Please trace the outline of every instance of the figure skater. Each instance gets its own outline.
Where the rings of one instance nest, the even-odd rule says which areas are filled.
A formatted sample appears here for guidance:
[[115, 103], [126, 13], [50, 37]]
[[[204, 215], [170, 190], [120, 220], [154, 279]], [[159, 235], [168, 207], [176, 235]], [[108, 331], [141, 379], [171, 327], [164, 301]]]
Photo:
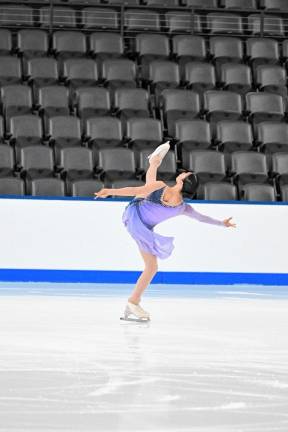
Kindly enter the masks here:
[[[197, 184], [197, 177], [192, 172], [183, 172], [177, 176], [175, 185], [169, 187], [162, 181], [156, 181], [157, 169], [160, 165], [164, 157], [171, 147], [168, 142], [157, 147], [153, 153], [148, 156], [149, 162], [149, 167], [146, 173], [146, 182], [144, 186], [136, 187], [127, 187], [116, 189], [110, 189], [104, 188], [95, 193], [95, 198], [104, 198], [111, 195], [116, 196], [134, 196], [134, 199], [127, 205], [123, 214], [122, 221], [130, 234], [137, 244], [145, 266], [144, 270], [138, 279], [135, 287], [130, 296], [125, 310], [123, 319], [131, 321], [145, 321], [150, 320], [149, 313], [143, 309], [139, 304], [143, 293], [157, 272], [158, 268], [157, 263], [157, 258], [164, 259], [170, 256], [174, 247], [173, 242], [174, 238], [161, 235], [153, 231], [154, 227], [161, 222], [173, 217], [180, 215], [185, 215], [205, 223], [226, 227], [237, 227], [231, 221], [232, 217], [221, 221], [202, 214], [197, 211], [190, 205], [184, 202], [183, 198], [193, 196], [196, 190]], [[134, 315], [137, 319], [129, 318], [129, 315]]]

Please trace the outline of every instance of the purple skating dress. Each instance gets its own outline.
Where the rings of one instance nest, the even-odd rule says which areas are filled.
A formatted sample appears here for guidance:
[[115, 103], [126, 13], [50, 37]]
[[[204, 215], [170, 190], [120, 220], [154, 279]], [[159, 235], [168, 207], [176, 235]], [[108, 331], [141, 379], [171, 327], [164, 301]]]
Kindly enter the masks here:
[[139, 247], [142, 251], [147, 252], [162, 259], [168, 258], [171, 254], [174, 248], [173, 241], [175, 237], [167, 237], [154, 232], [153, 230], [156, 225], [170, 218], [180, 215], [186, 215], [199, 221], [211, 224], [224, 226], [223, 222], [197, 212], [193, 207], [188, 204], [183, 202], [176, 206], [171, 206], [162, 202], [164, 191], [166, 187], [161, 188], [149, 194], [146, 198], [134, 198], [126, 207], [123, 215], [122, 220], [128, 231]]

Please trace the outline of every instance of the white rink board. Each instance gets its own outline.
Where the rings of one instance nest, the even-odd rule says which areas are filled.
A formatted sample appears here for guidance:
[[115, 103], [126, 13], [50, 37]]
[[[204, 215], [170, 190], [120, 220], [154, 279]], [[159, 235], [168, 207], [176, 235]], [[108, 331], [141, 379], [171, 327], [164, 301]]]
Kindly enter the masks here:
[[[43, 269], [66, 270], [142, 270], [143, 264], [136, 244], [130, 236], [122, 223], [122, 214], [127, 202], [97, 200], [11, 199], [0, 199], [1, 230], [0, 269]], [[197, 211], [222, 220], [232, 215], [237, 225], [237, 229], [221, 227], [202, 223], [184, 216], [179, 216], [156, 226], [155, 231], [161, 234], [175, 237], [175, 248], [171, 257], [165, 260], [159, 260], [159, 270], [175, 272], [219, 272], [288, 273], [287, 255], [288, 233], [287, 225], [288, 215], [288, 205], [201, 203], [197, 202], [192, 205]]]

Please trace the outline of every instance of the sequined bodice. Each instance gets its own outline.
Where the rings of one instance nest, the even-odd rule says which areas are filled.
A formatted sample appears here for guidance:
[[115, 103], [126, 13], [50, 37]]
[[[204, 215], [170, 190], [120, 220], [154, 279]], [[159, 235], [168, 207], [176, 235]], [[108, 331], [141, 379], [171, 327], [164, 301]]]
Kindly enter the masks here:
[[183, 201], [179, 204], [175, 206], [176, 205], [170, 205], [166, 203], [163, 202], [163, 197], [166, 186], [165, 186], [160, 189], [156, 190], [150, 194], [145, 198], [146, 200], [151, 202], [163, 205], [164, 207], [175, 208], [182, 205], [183, 203]]

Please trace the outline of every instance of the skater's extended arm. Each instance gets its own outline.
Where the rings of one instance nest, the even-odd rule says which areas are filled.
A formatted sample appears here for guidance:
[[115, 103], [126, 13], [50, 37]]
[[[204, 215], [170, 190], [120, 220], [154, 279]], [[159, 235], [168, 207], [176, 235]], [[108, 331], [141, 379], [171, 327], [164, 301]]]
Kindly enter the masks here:
[[233, 218], [230, 218], [221, 221], [213, 218], [209, 216], [203, 214], [197, 211], [190, 205], [186, 203], [184, 209], [183, 214], [187, 216], [195, 219], [201, 222], [216, 225], [230, 227], [235, 227], [237, 226], [229, 221]]
[[156, 181], [139, 187], [127, 187], [115, 189], [113, 188], [104, 188], [100, 190], [101, 191], [95, 193], [95, 196], [98, 197], [104, 198], [108, 196], [135, 196], [142, 195], [144, 196], [149, 194], [156, 190], [162, 188], [160, 187], [166, 186], [164, 182], [160, 181]]

